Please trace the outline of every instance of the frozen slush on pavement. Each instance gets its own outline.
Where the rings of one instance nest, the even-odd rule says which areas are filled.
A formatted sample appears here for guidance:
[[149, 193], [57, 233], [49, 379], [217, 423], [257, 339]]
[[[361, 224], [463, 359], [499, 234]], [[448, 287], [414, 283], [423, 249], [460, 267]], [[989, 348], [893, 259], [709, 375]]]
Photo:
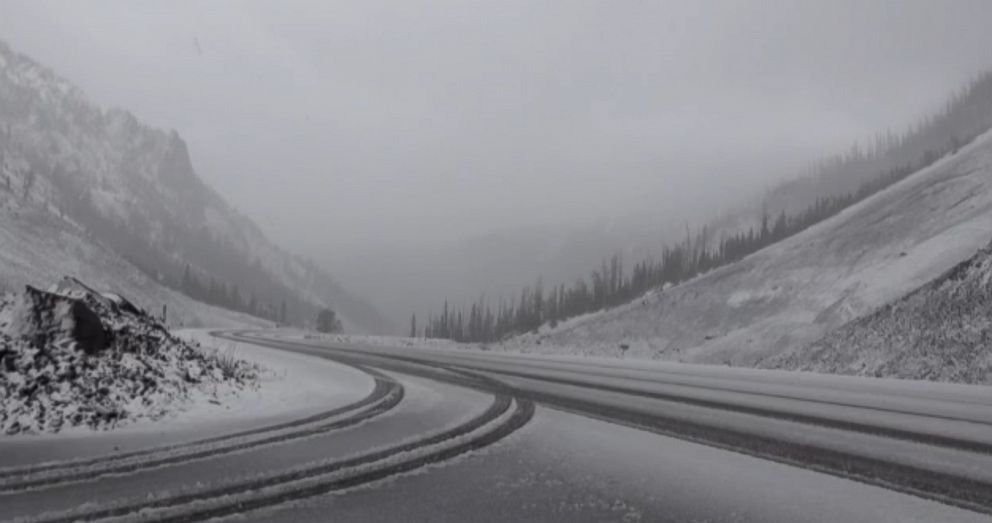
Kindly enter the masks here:
[[171, 334], [158, 320], [119, 295], [99, 293], [75, 279], [67, 277], [46, 292], [29, 286], [21, 294], [0, 295], [0, 431], [9, 435], [25, 433], [52, 433], [75, 426], [106, 429], [142, 418], [158, 418], [182, 408], [196, 397], [206, 400], [214, 399], [228, 392], [257, 386], [258, 370], [255, 365], [202, 350], [196, 343], [183, 340]]

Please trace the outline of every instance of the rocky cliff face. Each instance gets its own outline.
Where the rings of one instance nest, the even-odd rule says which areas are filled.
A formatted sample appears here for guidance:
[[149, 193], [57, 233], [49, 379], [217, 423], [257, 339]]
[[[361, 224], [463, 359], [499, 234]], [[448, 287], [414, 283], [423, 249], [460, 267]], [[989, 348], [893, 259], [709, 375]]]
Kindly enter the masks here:
[[314, 317], [317, 309], [326, 305], [337, 310], [352, 330], [375, 331], [388, 329], [387, 323], [375, 309], [346, 290], [319, 268], [284, 251], [267, 239], [252, 221], [238, 213], [196, 175], [186, 142], [174, 131], [168, 132], [144, 126], [132, 114], [119, 110], [103, 110], [90, 103], [78, 88], [0, 42], [0, 208], [42, 210], [80, 227], [161, 283], [177, 288], [187, 265], [204, 280], [212, 279], [275, 306], [285, 301], [292, 319], [300, 321]]

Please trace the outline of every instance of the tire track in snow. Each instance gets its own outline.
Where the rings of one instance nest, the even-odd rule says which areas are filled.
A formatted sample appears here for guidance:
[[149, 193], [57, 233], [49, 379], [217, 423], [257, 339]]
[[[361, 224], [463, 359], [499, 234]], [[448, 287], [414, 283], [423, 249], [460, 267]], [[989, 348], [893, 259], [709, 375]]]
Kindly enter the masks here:
[[380, 372], [357, 365], [349, 365], [372, 377], [376, 385], [368, 395], [355, 402], [310, 416], [282, 423], [176, 444], [146, 448], [128, 452], [103, 455], [89, 458], [82, 458], [45, 462], [38, 464], [0, 468], [0, 479], [11, 477], [63, 469], [67, 469], [116, 461], [176, 450], [197, 445], [211, 444], [233, 439], [293, 428], [339, 416], [368, 405], [381, 398], [382, 391], [378, 389], [378, 381], [384, 377]]
[[480, 414], [451, 428], [423, 437], [345, 458], [263, 475], [209, 488], [153, 499], [147, 499], [89, 511], [77, 510], [25, 520], [34, 523], [57, 523], [104, 520], [125, 521], [131, 520], [173, 522], [199, 521], [249, 512], [347, 489], [412, 471], [494, 444], [524, 426], [535, 415], [533, 402], [497, 394], [489, 407]]
[[[565, 394], [552, 393], [512, 386], [480, 373], [485, 373], [545, 381], [557, 384], [683, 403], [702, 407], [783, 419], [808, 425], [821, 426], [944, 447], [988, 455], [990, 447], [980, 442], [875, 427], [815, 416], [798, 416], [771, 411], [761, 412], [691, 399], [678, 398], [652, 392], [536, 375], [528, 372], [497, 370], [422, 360], [408, 356], [378, 353], [371, 354], [352, 349], [332, 347], [321, 350], [312, 345], [279, 340], [278, 345], [303, 349], [298, 352], [322, 353], [333, 359], [344, 358], [355, 363], [372, 360], [378, 368], [380, 360], [391, 360], [421, 367], [431, 367], [485, 380], [481, 387], [490, 391], [495, 387], [515, 397], [574, 414], [649, 431], [655, 433], [817, 471], [986, 514], [992, 514], [992, 483], [887, 460], [853, 454], [824, 447], [768, 437], [742, 430], [713, 426], [675, 417], [645, 413], [612, 405], [606, 405]], [[240, 340], [248, 343], [265, 344], [249, 337]], [[341, 352], [355, 357], [341, 356]]]
[[[370, 354], [358, 350], [339, 347], [327, 347], [328, 358], [343, 358], [335, 353], [358, 354], [436, 368], [442, 368], [455, 372], [460, 368], [512, 377], [537, 380], [599, 391], [624, 394], [706, 408], [747, 414], [897, 439], [970, 452], [992, 455], [992, 443], [929, 432], [923, 432], [882, 425], [833, 418], [828, 416], [749, 405], [658, 391], [629, 386], [613, 385], [572, 378], [550, 376], [538, 373], [494, 367], [474, 366], [470, 363], [444, 363], [393, 354], [378, 353]], [[799, 398], [778, 394], [739, 391], [720, 387], [678, 384], [682, 387], [704, 390], [719, 390], [749, 396], [773, 398], [808, 402], [814, 404], [862, 409], [866, 411], [924, 416], [916, 412], [805, 398]], [[942, 420], [966, 422], [975, 425], [987, 426], [992, 432], [992, 423], [972, 419], [926, 415], [926, 417]], [[280, 344], [303, 349], [317, 349], [312, 345], [290, 341], [280, 341]], [[650, 384], [659, 382], [642, 378], [624, 378], [630, 381]], [[247, 343], [265, 344], [246, 336], [236, 340]], [[353, 364], [358, 364], [360, 360], [350, 359]], [[275, 344], [266, 346], [278, 348]]]
[[36, 467], [5, 469], [0, 477], [0, 495], [35, 489], [42, 489], [99, 478], [104, 476], [129, 474], [153, 468], [177, 465], [261, 447], [285, 443], [351, 427], [380, 415], [394, 408], [404, 397], [405, 391], [401, 384], [381, 372], [359, 365], [351, 365], [375, 378], [375, 387], [370, 394], [357, 402], [313, 416], [289, 422], [186, 443], [82, 460], [52, 463]]
[[[479, 369], [495, 374], [554, 383], [606, 392], [624, 394], [712, 409], [717, 409], [794, 422], [909, 441], [970, 452], [992, 455], [992, 444], [968, 439], [845, 420], [836, 419], [819, 415], [780, 411], [775, 409], [736, 404], [713, 400], [697, 398], [624, 386], [591, 383], [581, 380], [546, 376], [534, 373], [499, 369]], [[856, 407], [866, 410], [888, 413], [894, 411], [871, 407]], [[970, 420], [952, 420], [963, 421], [977, 425], [988, 426], [992, 431], [992, 424]], [[811, 403], [830, 404], [829, 402], [818, 402], [810, 400], [803, 400]], [[766, 393], [765, 397], [775, 397]]]

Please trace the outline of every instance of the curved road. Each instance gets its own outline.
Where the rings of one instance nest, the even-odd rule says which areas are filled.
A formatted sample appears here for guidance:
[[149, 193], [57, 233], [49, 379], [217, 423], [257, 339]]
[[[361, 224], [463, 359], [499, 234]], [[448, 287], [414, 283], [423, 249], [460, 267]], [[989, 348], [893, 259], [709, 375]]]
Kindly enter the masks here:
[[284, 337], [277, 333], [214, 333], [225, 338], [332, 360], [367, 382], [367, 390], [326, 411], [164, 443], [135, 445], [112, 452], [62, 449], [50, 443], [17, 448], [0, 444], [0, 521], [195, 521], [231, 517], [261, 521], [872, 521], [992, 521], [992, 396], [987, 388], [646, 363], [346, 345]]

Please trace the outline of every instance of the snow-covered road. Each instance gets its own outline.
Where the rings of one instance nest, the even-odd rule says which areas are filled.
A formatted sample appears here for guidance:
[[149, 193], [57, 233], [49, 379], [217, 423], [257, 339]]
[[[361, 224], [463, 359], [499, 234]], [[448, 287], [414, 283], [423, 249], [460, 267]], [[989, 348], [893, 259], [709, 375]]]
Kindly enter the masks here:
[[372, 391], [374, 379], [356, 369], [327, 360], [230, 341], [212, 338], [207, 330], [178, 331], [180, 336], [258, 364], [262, 368], [260, 389], [245, 390], [236, 396], [227, 397], [221, 405], [203, 401], [164, 419], [154, 420], [143, 419], [108, 432], [95, 432], [85, 427], [73, 427], [52, 435], [25, 435], [0, 438], [0, 467], [102, 455], [201, 439], [290, 421], [357, 401]]
[[[259, 338], [227, 333], [242, 342], [231, 350], [252, 351], [285, 372], [281, 399], [303, 398], [290, 415], [272, 417], [279, 400], [261, 400], [258, 421], [239, 414], [201, 424], [194, 415], [174, 430], [137, 430], [109, 437], [0, 441], [0, 519], [32, 521], [112, 520], [189, 521], [237, 515], [260, 521], [759, 521], [992, 521], [992, 396], [987, 388], [698, 367], [380, 347], [330, 345], [270, 332]], [[285, 353], [247, 346], [246, 341], [279, 349]], [[112, 440], [119, 450], [109, 455], [106, 445], [103, 440]], [[323, 380], [339, 380], [329, 389], [320, 389]]]

